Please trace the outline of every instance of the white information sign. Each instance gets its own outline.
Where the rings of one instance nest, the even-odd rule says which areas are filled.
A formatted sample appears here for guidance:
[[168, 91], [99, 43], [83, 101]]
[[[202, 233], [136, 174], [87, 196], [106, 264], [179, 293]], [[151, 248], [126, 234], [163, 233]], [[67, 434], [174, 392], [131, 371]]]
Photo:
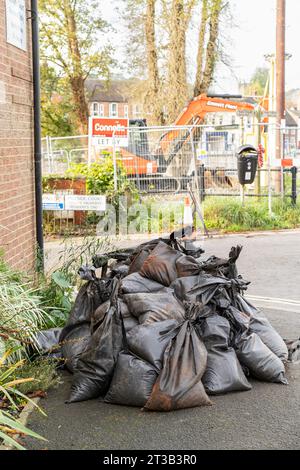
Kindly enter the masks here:
[[47, 193], [43, 194], [42, 200], [43, 210], [57, 211], [64, 210], [65, 206], [64, 197], [64, 195], [58, 194], [50, 194], [52, 193], [46, 194]]
[[8, 43], [13, 45], [16, 47], [25, 51], [27, 50], [27, 42], [26, 38], [27, 34], [26, 13], [25, 0], [6, 0], [6, 39]]
[[106, 197], [101, 195], [65, 195], [65, 210], [86, 211], [106, 211]]

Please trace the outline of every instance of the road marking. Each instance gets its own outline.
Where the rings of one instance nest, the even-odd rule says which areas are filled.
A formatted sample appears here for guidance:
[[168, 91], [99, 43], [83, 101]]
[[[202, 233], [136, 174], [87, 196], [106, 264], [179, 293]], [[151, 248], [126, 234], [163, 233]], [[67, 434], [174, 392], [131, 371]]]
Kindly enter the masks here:
[[268, 306], [274, 309], [279, 310], [283, 310], [291, 312], [300, 313], [300, 299], [299, 301], [290, 299], [285, 299], [268, 297], [248, 295], [247, 297], [249, 301], [254, 303], [254, 301], [257, 306], [261, 305], [263, 308], [263, 306], [267, 307]]

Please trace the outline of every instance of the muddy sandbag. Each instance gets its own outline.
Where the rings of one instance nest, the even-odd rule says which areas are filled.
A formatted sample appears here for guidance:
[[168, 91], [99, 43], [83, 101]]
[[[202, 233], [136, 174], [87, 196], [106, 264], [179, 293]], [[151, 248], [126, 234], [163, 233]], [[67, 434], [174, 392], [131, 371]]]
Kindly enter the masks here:
[[88, 322], [83, 322], [78, 324], [70, 326], [67, 331], [66, 329], [64, 334], [61, 338], [61, 344], [62, 354], [65, 360], [65, 366], [71, 373], [75, 373], [77, 362], [80, 356], [88, 347], [91, 338], [90, 323]]
[[133, 258], [129, 267], [128, 275], [129, 273], [129, 275], [136, 272], [139, 272], [144, 262], [147, 258], [149, 255], [151, 251], [151, 249], [141, 249]]
[[140, 270], [140, 274], [145, 277], [153, 280], [165, 286], [169, 286], [177, 277], [176, 260], [183, 255], [176, 250], [170, 247], [163, 242], [160, 242], [152, 251], [144, 262]]
[[128, 275], [129, 271], [129, 266], [123, 263], [117, 263], [117, 264], [111, 267], [110, 270], [110, 277], [112, 278], [116, 276], [117, 276], [120, 278], [122, 278]]
[[284, 341], [274, 328], [266, 318], [262, 316], [253, 316], [250, 318], [249, 331], [257, 334], [261, 339], [266, 346], [277, 356], [285, 363], [288, 359], [288, 349]]
[[239, 294], [237, 294], [236, 299], [236, 308], [241, 311], [248, 315], [249, 317], [253, 315], [260, 315], [260, 311], [252, 304], [246, 298]]
[[191, 256], [186, 256], [184, 255], [177, 259], [176, 263], [177, 277], [179, 278], [198, 275], [201, 270], [201, 266], [199, 262], [193, 257]]
[[124, 327], [126, 333], [128, 332], [138, 325], [139, 325], [139, 322], [136, 317], [135, 317], [131, 314], [125, 301], [119, 298], [119, 302], [120, 310], [122, 316]]
[[93, 334], [87, 350], [78, 359], [70, 394], [69, 403], [82, 401], [102, 396], [107, 392], [113, 373], [119, 352], [123, 349], [123, 327], [117, 295], [119, 286], [119, 282], [115, 279], [113, 289], [110, 307], [104, 319], [98, 328]]
[[152, 365], [133, 355], [128, 352], [122, 351], [119, 355], [109, 390], [105, 397], [105, 402], [110, 403], [131, 406], [143, 407], [149, 398], [154, 384], [157, 378], [157, 372]]
[[155, 281], [146, 278], [142, 276], [138, 273], [133, 273], [123, 278], [121, 284], [121, 288], [122, 292], [126, 294], [143, 293], [152, 293], [164, 290], [164, 292], [167, 288], [161, 284]]
[[184, 301], [188, 301], [196, 303], [200, 302], [204, 305], [208, 304], [217, 293], [220, 288], [225, 287], [231, 287], [231, 281], [224, 278], [219, 277], [215, 277], [208, 274], [201, 274], [197, 276], [195, 276], [180, 278], [173, 282], [170, 287], [174, 290], [176, 296], [180, 299]]
[[85, 321], [90, 321], [93, 314], [97, 307], [110, 298], [112, 287], [112, 279], [101, 279], [95, 278], [94, 280], [86, 282], [80, 289], [75, 301], [74, 305], [70, 313], [67, 323], [67, 325], [71, 325]]
[[246, 391], [252, 388], [244, 373], [233, 348], [229, 346], [230, 330], [230, 324], [226, 319], [218, 315], [212, 315], [202, 321], [200, 326], [201, 336], [207, 350], [208, 355], [207, 362], [207, 366], [204, 374], [202, 378], [202, 382], [207, 393], [212, 395], [223, 394], [236, 391]]
[[148, 325], [139, 325], [132, 329], [127, 335], [127, 342], [129, 350], [136, 355], [154, 366], [158, 370], [162, 369], [162, 364], [164, 352], [169, 342], [176, 333], [175, 329], [178, 325], [177, 320], [165, 320], [167, 321], [158, 322]]
[[44, 355], [49, 355], [53, 357], [61, 357], [61, 347], [59, 343], [60, 336], [63, 328], [53, 328], [46, 330], [41, 330], [35, 333], [35, 337], [34, 342], [40, 353]]
[[286, 384], [288, 383], [285, 377], [285, 370], [283, 362], [267, 347], [256, 333], [246, 334], [248, 333], [243, 333], [240, 337], [236, 339], [236, 351], [239, 361], [247, 367], [252, 375], [258, 379], [268, 382], [272, 382]]
[[244, 311], [240, 311], [234, 307], [233, 306], [229, 306], [222, 314], [227, 319], [231, 325], [232, 329], [237, 333], [241, 333], [245, 332], [249, 329], [250, 321], [250, 316], [246, 313]]
[[111, 304], [110, 300], [107, 300], [107, 301], [103, 303], [96, 309], [92, 315], [91, 320], [91, 332], [94, 333], [103, 321], [107, 314]]
[[229, 279], [237, 278], [238, 274], [238, 271], [236, 266], [236, 262], [239, 257], [243, 247], [239, 245], [231, 248], [228, 259], [222, 259], [215, 256], [212, 256], [202, 263], [202, 269], [206, 272], [212, 275], [217, 276], [223, 276]]
[[177, 300], [172, 291], [166, 291], [168, 292], [151, 293], [129, 294], [124, 295], [123, 298], [127, 305], [129, 310], [139, 321], [139, 323], [145, 323], [150, 324], [150, 323], [173, 319], [181, 323], [185, 315], [185, 311], [182, 303]]
[[164, 354], [163, 367], [154, 386], [150, 397], [145, 406], [145, 409], [156, 411], [169, 411], [177, 409], [194, 407], [212, 404], [205, 391], [201, 380], [206, 368], [207, 362], [207, 351], [195, 328], [195, 321], [199, 314], [199, 310], [198, 306], [186, 305], [185, 319], [177, 328], [176, 336], [169, 343]]

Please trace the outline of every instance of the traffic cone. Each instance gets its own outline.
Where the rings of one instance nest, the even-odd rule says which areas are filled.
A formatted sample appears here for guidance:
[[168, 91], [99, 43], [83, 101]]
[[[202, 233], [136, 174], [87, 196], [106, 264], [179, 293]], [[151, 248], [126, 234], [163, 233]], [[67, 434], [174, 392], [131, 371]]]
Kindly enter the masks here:
[[184, 200], [184, 210], [183, 225], [186, 226], [193, 226], [193, 213], [191, 205], [189, 196], [186, 196]]

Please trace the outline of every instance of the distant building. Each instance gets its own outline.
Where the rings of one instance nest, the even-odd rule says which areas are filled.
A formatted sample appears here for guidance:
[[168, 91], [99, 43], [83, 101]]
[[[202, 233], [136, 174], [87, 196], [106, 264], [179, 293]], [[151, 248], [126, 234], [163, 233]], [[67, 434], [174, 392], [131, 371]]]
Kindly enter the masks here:
[[132, 89], [132, 81], [128, 80], [113, 80], [107, 84], [104, 80], [94, 79], [88, 79], [86, 82], [86, 88], [88, 99], [90, 115], [92, 116], [107, 117], [113, 117], [135, 119], [141, 119], [145, 117], [143, 111], [142, 99], [135, 97], [136, 91]]

